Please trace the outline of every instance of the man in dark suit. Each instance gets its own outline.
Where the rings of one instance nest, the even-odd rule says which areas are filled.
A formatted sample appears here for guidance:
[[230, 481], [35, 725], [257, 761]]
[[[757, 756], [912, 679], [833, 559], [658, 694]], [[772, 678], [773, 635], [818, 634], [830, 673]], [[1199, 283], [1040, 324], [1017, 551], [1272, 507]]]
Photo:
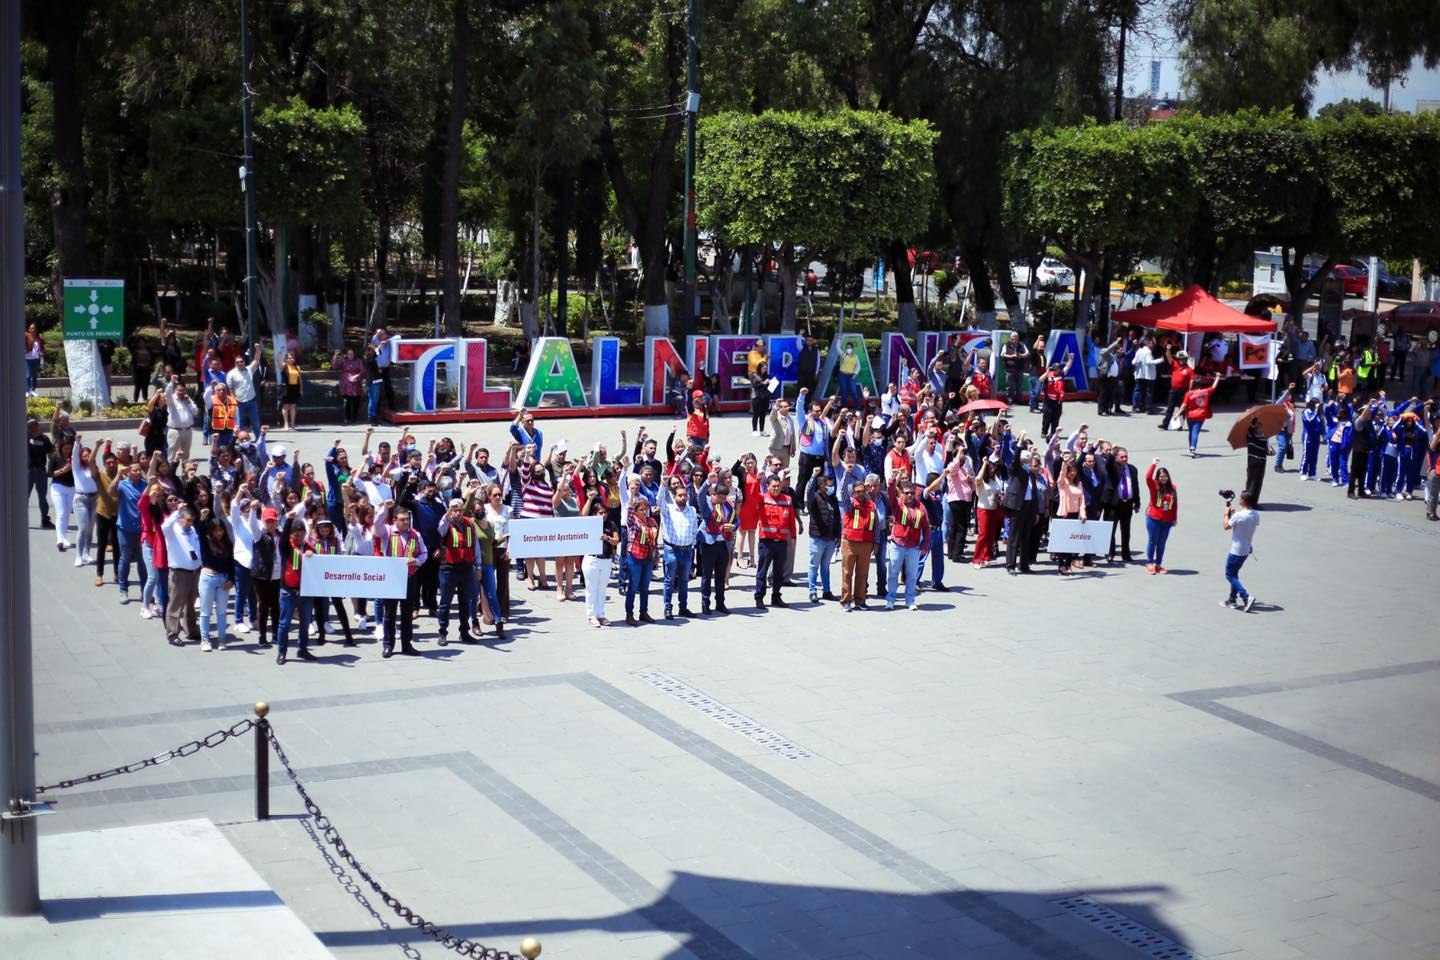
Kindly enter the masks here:
[[[1085, 452], [1081, 465], [1079, 476], [1085, 500], [1086, 516], [1092, 518], [1100, 518], [1104, 516], [1113, 491], [1109, 485], [1107, 472], [1098, 461], [1096, 452]], [[1093, 564], [1098, 561], [1095, 555], [1087, 554], [1084, 559], [1087, 564]]]
[[1133, 562], [1130, 547], [1130, 530], [1132, 517], [1140, 510], [1139, 482], [1137, 469], [1129, 463], [1128, 452], [1124, 447], [1116, 447], [1108, 459], [1110, 489], [1113, 494], [1106, 509], [1105, 519], [1113, 523], [1112, 537], [1107, 558], [1111, 563], [1115, 560], [1117, 537], [1123, 564]]
[[[1010, 476], [1003, 499], [1003, 504], [1010, 519], [1010, 530], [1006, 553], [1006, 570], [1012, 575], [1031, 572], [1026, 548], [1040, 512], [1045, 509], [1044, 500], [1044, 487], [1034, 473], [1029, 459], [1017, 458], [1017, 462]], [[992, 453], [992, 460], [997, 456]]]
[[813, 335], [807, 334], [803, 345], [798, 356], [796, 377], [798, 388], [813, 396], [816, 392], [817, 380], [821, 364], [821, 358], [819, 350]]

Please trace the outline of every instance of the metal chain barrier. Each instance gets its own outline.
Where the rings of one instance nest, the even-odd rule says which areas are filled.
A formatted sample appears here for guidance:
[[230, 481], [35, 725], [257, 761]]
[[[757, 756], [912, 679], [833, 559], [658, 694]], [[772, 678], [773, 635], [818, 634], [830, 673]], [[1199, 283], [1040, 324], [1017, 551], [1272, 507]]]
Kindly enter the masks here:
[[246, 718], [227, 729], [217, 730], [205, 738], [191, 741], [171, 750], [129, 764], [77, 778], [62, 780], [57, 783], [38, 787], [36, 791], [37, 795], [56, 790], [68, 789], [77, 785], [91, 783], [161, 765], [173, 759], [190, 756], [205, 748], [214, 748], [251, 730], [255, 725], [255, 721]]
[[[328, 868], [337, 881], [375, 921], [382, 929], [388, 932], [395, 929], [375, 908], [364, 894], [360, 885], [331, 854], [309, 819], [300, 820], [301, 826], [324, 860]], [[399, 943], [400, 949], [409, 960], [421, 960], [421, 953], [408, 943]]]
[[481, 943], [455, 936], [437, 925], [428, 921], [400, 902], [377, 881], [352, 854], [334, 826], [308, 794], [268, 722], [264, 728], [269, 742], [324, 840], [334, 848], [336, 856], [342, 861], [379, 896], [383, 903], [414, 928], [443, 946], [461, 955], [484, 960], [523, 960], [521, 955], [486, 946]]

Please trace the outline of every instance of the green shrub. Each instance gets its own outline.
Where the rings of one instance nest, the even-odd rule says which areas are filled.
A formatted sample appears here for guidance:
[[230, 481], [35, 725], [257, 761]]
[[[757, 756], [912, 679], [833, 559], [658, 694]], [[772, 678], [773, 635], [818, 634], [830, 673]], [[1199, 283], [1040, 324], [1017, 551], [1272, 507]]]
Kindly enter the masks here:
[[57, 403], [55, 398], [41, 396], [26, 398], [26, 411], [27, 417], [32, 417], [43, 420], [49, 420], [53, 418]]

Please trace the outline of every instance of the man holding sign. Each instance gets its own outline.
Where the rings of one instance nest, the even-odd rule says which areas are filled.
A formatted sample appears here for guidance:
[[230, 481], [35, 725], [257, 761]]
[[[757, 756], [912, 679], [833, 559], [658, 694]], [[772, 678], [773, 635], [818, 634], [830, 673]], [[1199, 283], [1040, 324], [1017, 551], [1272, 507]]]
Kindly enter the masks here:
[[418, 572], [428, 556], [423, 540], [411, 527], [411, 513], [403, 508], [394, 508], [391, 501], [385, 505], [393, 510], [389, 517], [393, 524], [388, 524], [378, 516], [374, 528], [379, 556], [407, 559], [407, 590], [403, 600], [385, 599], [382, 604], [383, 624], [382, 658], [393, 656], [397, 617], [400, 628], [401, 652], [408, 655], [419, 655], [413, 644], [413, 630], [414, 612], [418, 604], [419, 588]]

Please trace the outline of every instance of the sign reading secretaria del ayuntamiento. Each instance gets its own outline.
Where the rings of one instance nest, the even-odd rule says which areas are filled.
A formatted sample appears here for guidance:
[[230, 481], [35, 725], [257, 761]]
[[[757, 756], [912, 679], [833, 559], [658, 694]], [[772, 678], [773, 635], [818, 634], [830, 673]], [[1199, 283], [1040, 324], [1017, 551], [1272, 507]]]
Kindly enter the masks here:
[[[408, 376], [409, 396], [396, 419], [447, 421], [468, 414], [472, 420], [512, 416], [516, 409], [594, 410], [622, 414], [654, 412], [665, 407], [670, 385], [682, 375], [707, 374], [714, 384], [712, 398], [721, 405], [749, 403], [748, 354], [759, 339], [768, 347], [769, 371], [781, 391], [798, 381], [804, 338], [796, 334], [691, 336], [681, 345], [667, 337], [646, 337], [640, 382], [626, 381], [621, 372], [621, 339], [604, 335], [592, 339], [588, 376], [583, 373], [568, 338], [542, 337], [533, 342], [527, 368], [517, 390], [489, 381], [490, 345], [483, 338], [392, 339], [392, 366]], [[877, 395], [891, 382], [903, 382], [906, 369], [926, 370], [954, 336], [970, 362], [983, 360], [988, 350], [990, 373], [998, 382], [1004, 371], [994, 362], [1011, 331], [953, 330], [921, 332], [913, 342], [898, 332], [882, 333], [877, 356], [859, 333], [838, 334], [832, 341], [815, 388], [824, 395], [846, 346], [854, 346], [859, 365], [854, 378], [856, 386]]]
[[378, 599], [404, 599], [406, 595], [409, 563], [404, 557], [389, 557], [315, 554], [304, 559], [301, 568], [301, 596], [306, 597], [328, 597]]
[[602, 548], [603, 518], [598, 516], [589, 517], [520, 519], [510, 521], [508, 553], [511, 559], [574, 557], [601, 554]]

